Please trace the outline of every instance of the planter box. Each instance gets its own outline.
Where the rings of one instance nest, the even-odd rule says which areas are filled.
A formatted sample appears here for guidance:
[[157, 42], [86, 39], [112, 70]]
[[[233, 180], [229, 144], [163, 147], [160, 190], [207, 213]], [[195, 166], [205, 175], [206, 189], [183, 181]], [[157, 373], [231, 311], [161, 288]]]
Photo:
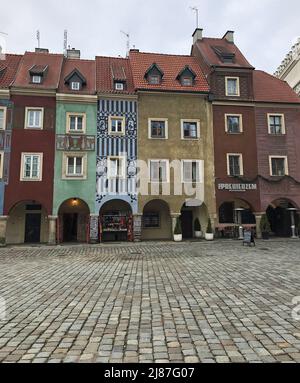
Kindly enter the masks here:
[[203, 234], [202, 231], [195, 231], [195, 238], [199, 238], [197, 239], [202, 238]]
[[177, 242], [181, 242], [182, 240], [182, 234], [178, 235], [175, 235], [174, 233], [174, 241]]
[[208, 241], [213, 241], [214, 239], [214, 234], [210, 233], [206, 233], [205, 235], [205, 239]]

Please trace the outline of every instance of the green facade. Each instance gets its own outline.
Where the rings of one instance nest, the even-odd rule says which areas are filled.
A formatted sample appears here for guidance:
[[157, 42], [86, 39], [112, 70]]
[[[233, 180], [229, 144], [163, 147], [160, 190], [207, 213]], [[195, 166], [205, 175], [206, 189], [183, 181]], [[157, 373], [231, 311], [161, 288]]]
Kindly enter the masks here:
[[[73, 198], [77, 198], [83, 200], [88, 206], [91, 214], [95, 214], [95, 201], [96, 179], [96, 147], [91, 151], [82, 151], [87, 154], [87, 178], [83, 180], [82, 179], [74, 180], [73, 179], [67, 180], [63, 179], [63, 156], [67, 151], [56, 149], [55, 160], [54, 196], [53, 209], [53, 215], [57, 217], [60, 206], [66, 201]], [[94, 136], [96, 140], [97, 118], [97, 102], [93, 103], [76, 103], [57, 101], [56, 122], [56, 135], [67, 135], [67, 113], [86, 113], [86, 136]]]

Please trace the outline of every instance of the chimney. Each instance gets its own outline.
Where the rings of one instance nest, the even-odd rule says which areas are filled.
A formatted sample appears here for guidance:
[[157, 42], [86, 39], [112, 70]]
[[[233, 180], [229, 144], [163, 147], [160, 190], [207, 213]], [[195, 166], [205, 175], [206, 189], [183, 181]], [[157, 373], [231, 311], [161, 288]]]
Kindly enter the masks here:
[[134, 48], [133, 48], [129, 50], [131, 51], [129, 52], [135, 52], [137, 53], [141, 50]]
[[234, 43], [234, 31], [227, 31], [225, 35], [224, 34], [223, 39], [225, 39], [230, 43]]
[[76, 59], [80, 59], [81, 55], [81, 54], [80, 50], [77, 50], [74, 48], [70, 49], [68, 49], [67, 52], [67, 58]]
[[195, 44], [198, 40], [202, 40], [203, 38], [203, 29], [199, 28], [197, 28], [193, 34], [192, 37], [193, 35], [193, 44]]
[[44, 53], [48, 54], [49, 53], [49, 49], [43, 48], [35, 48], [35, 53]]

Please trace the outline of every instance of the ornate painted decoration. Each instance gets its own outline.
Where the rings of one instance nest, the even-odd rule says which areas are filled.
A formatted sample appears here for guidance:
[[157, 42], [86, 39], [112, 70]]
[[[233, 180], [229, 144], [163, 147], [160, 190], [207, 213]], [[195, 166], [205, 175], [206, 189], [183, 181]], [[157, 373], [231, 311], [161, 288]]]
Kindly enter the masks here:
[[60, 151], [94, 151], [96, 142], [95, 136], [77, 135], [57, 135], [56, 138], [56, 149]]

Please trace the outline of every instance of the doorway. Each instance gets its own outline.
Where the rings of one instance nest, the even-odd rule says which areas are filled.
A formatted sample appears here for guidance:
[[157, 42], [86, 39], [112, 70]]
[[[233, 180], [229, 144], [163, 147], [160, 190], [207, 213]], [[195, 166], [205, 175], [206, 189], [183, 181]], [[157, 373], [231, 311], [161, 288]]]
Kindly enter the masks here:
[[181, 213], [182, 234], [184, 240], [185, 239], [192, 239], [193, 237], [193, 212], [188, 210], [183, 210]]
[[63, 240], [65, 242], [77, 242], [78, 232], [78, 216], [77, 212], [72, 214], [64, 214], [63, 217], [63, 227], [64, 225], [63, 232], [64, 237]]
[[31, 214], [33, 213], [28, 213], [26, 214], [25, 223], [25, 243], [40, 243], [41, 231], [41, 214], [39, 213]]

